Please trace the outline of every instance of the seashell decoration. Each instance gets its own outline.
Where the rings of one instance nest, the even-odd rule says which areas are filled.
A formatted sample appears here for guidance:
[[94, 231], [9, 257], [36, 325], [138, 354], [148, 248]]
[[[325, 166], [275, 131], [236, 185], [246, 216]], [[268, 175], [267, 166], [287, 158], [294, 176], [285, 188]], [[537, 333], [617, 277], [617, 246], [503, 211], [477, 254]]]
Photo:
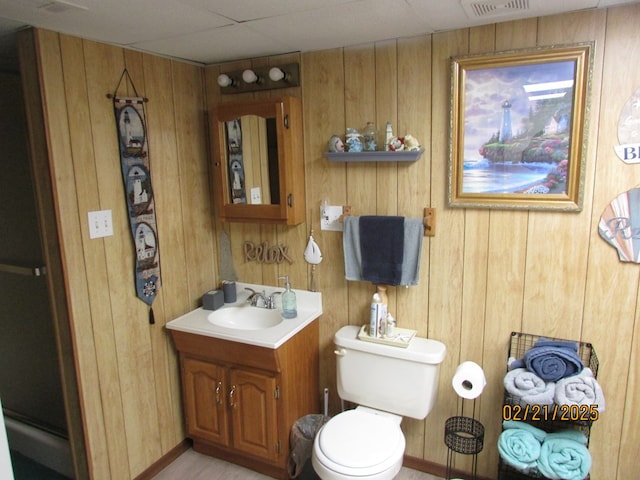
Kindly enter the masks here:
[[620, 260], [624, 262], [629, 262], [640, 263], [640, 188], [635, 188], [619, 195], [607, 206], [601, 216], [598, 228], [600, 236], [608, 243], [616, 249]]

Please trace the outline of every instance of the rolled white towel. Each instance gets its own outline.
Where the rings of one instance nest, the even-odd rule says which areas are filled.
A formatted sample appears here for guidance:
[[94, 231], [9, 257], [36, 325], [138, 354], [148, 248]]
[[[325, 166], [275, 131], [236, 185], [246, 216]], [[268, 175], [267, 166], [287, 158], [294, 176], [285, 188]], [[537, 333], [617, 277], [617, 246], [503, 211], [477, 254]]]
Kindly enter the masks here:
[[504, 388], [511, 394], [519, 398], [521, 404], [553, 405], [554, 401], [555, 384], [552, 382], [545, 382], [534, 373], [524, 368], [517, 368], [508, 372], [504, 378]]
[[564, 378], [556, 382], [555, 393], [554, 400], [559, 405], [582, 405], [596, 408], [600, 412], [605, 412], [605, 400], [602, 388], [594, 377], [593, 371], [589, 368], [584, 368], [579, 374]]

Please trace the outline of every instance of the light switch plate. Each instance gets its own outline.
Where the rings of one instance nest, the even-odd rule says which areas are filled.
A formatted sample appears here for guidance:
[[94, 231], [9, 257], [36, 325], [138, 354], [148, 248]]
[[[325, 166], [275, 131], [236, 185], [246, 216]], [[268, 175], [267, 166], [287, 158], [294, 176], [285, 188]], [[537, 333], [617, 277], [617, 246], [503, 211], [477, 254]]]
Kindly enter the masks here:
[[111, 210], [104, 210], [100, 211], [96, 211], [88, 212], [88, 216], [89, 234], [91, 239], [99, 238], [113, 235], [112, 212]]
[[261, 188], [259, 187], [254, 187], [250, 189], [251, 200], [251, 204], [260, 204], [262, 203], [261, 196]]

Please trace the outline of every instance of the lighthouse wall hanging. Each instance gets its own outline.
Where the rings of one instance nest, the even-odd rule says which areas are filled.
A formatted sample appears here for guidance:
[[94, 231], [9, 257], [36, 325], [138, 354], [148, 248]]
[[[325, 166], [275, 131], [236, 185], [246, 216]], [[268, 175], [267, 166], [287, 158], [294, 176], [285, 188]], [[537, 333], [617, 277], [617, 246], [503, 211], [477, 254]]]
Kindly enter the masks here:
[[[160, 284], [160, 261], [154, 197], [151, 178], [144, 103], [148, 100], [139, 96], [126, 69], [125, 69], [113, 94], [108, 95], [113, 101], [118, 138], [121, 168], [130, 228], [135, 250], [135, 286], [137, 297], [150, 306], [149, 315], [149, 323], [154, 323], [152, 304], [156, 297]], [[135, 97], [118, 96], [118, 90], [124, 78], [131, 84]]]
[[590, 42], [577, 44], [456, 57], [451, 59], [451, 107], [448, 196], [449, 206], [468, 208], [492, 208], [538, 210], [581, 211], [582, 203], [586, 150], [586, 129], [594, 44]]

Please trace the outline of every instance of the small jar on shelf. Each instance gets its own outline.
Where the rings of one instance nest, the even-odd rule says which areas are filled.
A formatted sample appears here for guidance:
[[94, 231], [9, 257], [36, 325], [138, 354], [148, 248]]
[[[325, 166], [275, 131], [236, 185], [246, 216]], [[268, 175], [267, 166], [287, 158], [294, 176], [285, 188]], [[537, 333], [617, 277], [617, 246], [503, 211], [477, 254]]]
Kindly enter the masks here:
[[364, 143], [364, 151], [377, 151], [377, 132], [375, 126], [373, 122], [368, 122], [362, 132], [363, 139]]
[[347, 128], [345, 139], [345, 142], [348, 152], [363, 152], [363, 137], [357, 129], [353, 128]]

